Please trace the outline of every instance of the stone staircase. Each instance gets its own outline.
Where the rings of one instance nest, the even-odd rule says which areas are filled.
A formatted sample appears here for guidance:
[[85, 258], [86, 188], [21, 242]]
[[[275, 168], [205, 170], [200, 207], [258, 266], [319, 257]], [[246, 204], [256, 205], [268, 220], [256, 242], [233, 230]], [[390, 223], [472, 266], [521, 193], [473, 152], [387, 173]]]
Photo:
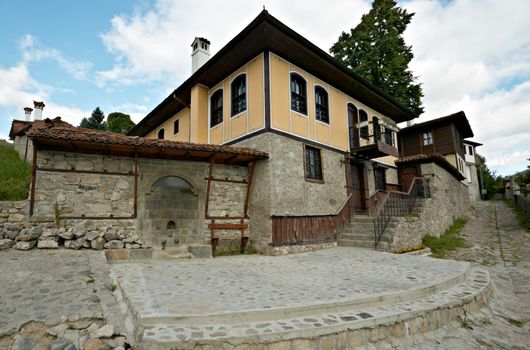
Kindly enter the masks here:
[[[343, 233], [339, 237], [337, 244], [340, 246], [349, 246], [375, 249], [374, 226], [373, 216], [355, 214], [352, 218], [350, 222], [345, 224]], [[384, 251], [390, 251], [390, 243], [397, 225], [400, 219], [398, 216], [394, 218], [391, 218], [378, 244], [377, 250]], [[417, 201], [409, 215], [417, 216], [423, 211], [423, 200], [417, 200]]]

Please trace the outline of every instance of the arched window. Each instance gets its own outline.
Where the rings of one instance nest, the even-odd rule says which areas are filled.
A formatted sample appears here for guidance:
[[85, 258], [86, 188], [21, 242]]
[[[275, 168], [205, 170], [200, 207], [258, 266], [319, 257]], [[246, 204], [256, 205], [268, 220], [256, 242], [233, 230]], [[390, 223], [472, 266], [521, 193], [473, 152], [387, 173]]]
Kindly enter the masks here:
[[174, 122], [173, 127], [174, 125], [174, 135], [178, 134], [180, 130], [179, 119], [176, 119]]
[[[360, 128], [359, 129], [359, 134], [360, 138], [367, 140], [369, 139], [369, 135], [368, 126], [364, 126]], [[369, 121], [368, 120], [368, 116], [365, 110], [360, 109], [359, 112], [359, 121], [360, 123]]]
[[232, 94], [231, 99], [232, 103], [231, 110], [231, 115], [234, 116], [246, 110], [247, 109], [246, 102], [246, 74], [242, 74], [234, 79], [231, 85], [231, 92]]
[[290, 76], [291, 96], [291, 109], [296, 112], [302, 113], [303, 114], [307, 114], [307, 93], [306, 82], [304, 78], [298, 74], [292, 72]]
[[161, 128], [158, 133], [158, 139], [164, 139], [164, 130], [165, 129]]
[[353, 126], [354, 124], [358, 123], [358, 110], [356, 106], [351, 103], [349, 103], [348, 106], [348, 118], [349, 126]]
[[219, 89], [211, 95], [210, 102], [210, 126], [213, 127], [223, 122], [223, 90]]
[[326, 90], [319, 86], [315, 86], [315, 109], [316, 119], [325, 123], [329, 123], [329, 115], [328, 98], [328, 94]]

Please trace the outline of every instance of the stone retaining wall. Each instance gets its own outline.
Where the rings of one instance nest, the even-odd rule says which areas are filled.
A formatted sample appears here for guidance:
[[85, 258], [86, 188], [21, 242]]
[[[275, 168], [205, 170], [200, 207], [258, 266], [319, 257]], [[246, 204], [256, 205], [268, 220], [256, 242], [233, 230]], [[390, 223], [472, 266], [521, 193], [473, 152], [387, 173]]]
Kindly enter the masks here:
[[420, 200], [421, 210], [408, 216], [399, 218], [396, 226], [393, 231], [392, 239], [390, 245], [390, 250], [398, 250], [404, 248], [409, 248], [422, 244], [422, 236], [429, 235], [439, 237], [453, 222], [457, 218], [463, 216], [469, 207], [470, 201], [467, 187], [446, 170], [434, 163], [421, 164], [421, 172], [423, 176], [429, 179], [431, 194], [431, 198]]

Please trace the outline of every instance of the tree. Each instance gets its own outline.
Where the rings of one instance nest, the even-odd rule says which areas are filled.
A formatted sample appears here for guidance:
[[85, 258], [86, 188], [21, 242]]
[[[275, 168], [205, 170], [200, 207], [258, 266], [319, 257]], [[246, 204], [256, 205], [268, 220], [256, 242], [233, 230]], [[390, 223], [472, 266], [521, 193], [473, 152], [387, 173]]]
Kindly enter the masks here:
[[111, 112], [107, 117], [107, 130], [113, 132], [119, 133], [126, 134], [136, 125], [131, 119], [129, 115], [119, 112]]
[[487, 191], [486, 196], [489, 200], [495, 193], [504, 193], [504, 188], [503, 177], [496, 174], [495, 170], [490, 170], [487, 166], [485, 157], [478, 154], [477, 155], [480, 161], [477, 165], [477, 170], [479, 178], [480, 179], [482, 175], [483, 190], [484, 188]]
[[106, 123], [104, 122], [105, 116], [103, 112], [99, 107], [96, 107], [96, 108], [92, 113], [91, 117], [87, 118], [83, 118], [80, 124], [80, 127], [85, 128], [100, 130], [106, 130]]
[[374, 0], [371, 9], [367, 14], [363, 15], [360, 23], [348, 33], [343, 32], [336, 43], [330, 49], [331, 54], [346, 66], [378, 87], [393, 97], [402, 104], [418, 115], [424, 111], [421, 100], [423, 94], [420, 82], [416, 83], [417, 79], [408, 68], [409, 64], [413, 57], [411, 46], [407, 46], [402, 35], [414, 14], [398, 7], [396, 0]]

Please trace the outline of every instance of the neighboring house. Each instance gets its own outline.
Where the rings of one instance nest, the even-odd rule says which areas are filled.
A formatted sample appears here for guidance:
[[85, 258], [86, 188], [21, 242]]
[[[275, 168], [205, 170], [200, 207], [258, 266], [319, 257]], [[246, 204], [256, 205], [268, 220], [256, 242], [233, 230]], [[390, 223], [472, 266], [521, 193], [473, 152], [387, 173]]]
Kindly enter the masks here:
[[469, 140], [463, 140], [464, 148], [466, 168], [465, 174], [468, 186], [469, 194], [471, 200], [480, 200], [481, 196], [480, 187], [480, 180], [479, 175], [477, 169], [477, 156], [476, 147], [483, 145], [480, 143]]
[[192, 75], [153, 110], [131, 131], [130, 135], [180, 141], [253, 147], [267, 152], [271, 159], [258, 165], [256, 187], [264, 189], [255, 197], [258, 210], [255, 214], [264, 217], [254, 228], [260, 231], [270, 231], [272, 226], [271, 217], [291, 215], [332, 215], [340, 209], [351, 192], [356, 211], [366, 211], [366, 199], [378, 189], [399, 188], [396, 168], [394, 162], [398, 155], [397, 142], [398, 123], [414, 119], [416, 115], [379, 89], [352, 72], [332, 57], [264, 11], [257, 18], [214, 56], [208, 59], [210, 42], [203, 38], [196, 38], [192, 44]]
[[[474, 136], [473, 132], [464, 112], [461, 111], [456, 113], [443, 117], [412, 125], [402, 129], [399, 131], [400, 153], [400, 157], [410, 157], [418, 155], [429, 155], [438, 154], [442, 156], [462, 175], [467, 179], [462, 181], [468, 186], [469, 195], [472, 200], [480, 200], [479, 180], [476, 169], [476, 147], [483, 145], [473, 141], [463, 139], [469, 138]], [[400, 176], [404, 186], [409, 182], [406, 178], [410, 178], [411, 174], [403, 173]]]

